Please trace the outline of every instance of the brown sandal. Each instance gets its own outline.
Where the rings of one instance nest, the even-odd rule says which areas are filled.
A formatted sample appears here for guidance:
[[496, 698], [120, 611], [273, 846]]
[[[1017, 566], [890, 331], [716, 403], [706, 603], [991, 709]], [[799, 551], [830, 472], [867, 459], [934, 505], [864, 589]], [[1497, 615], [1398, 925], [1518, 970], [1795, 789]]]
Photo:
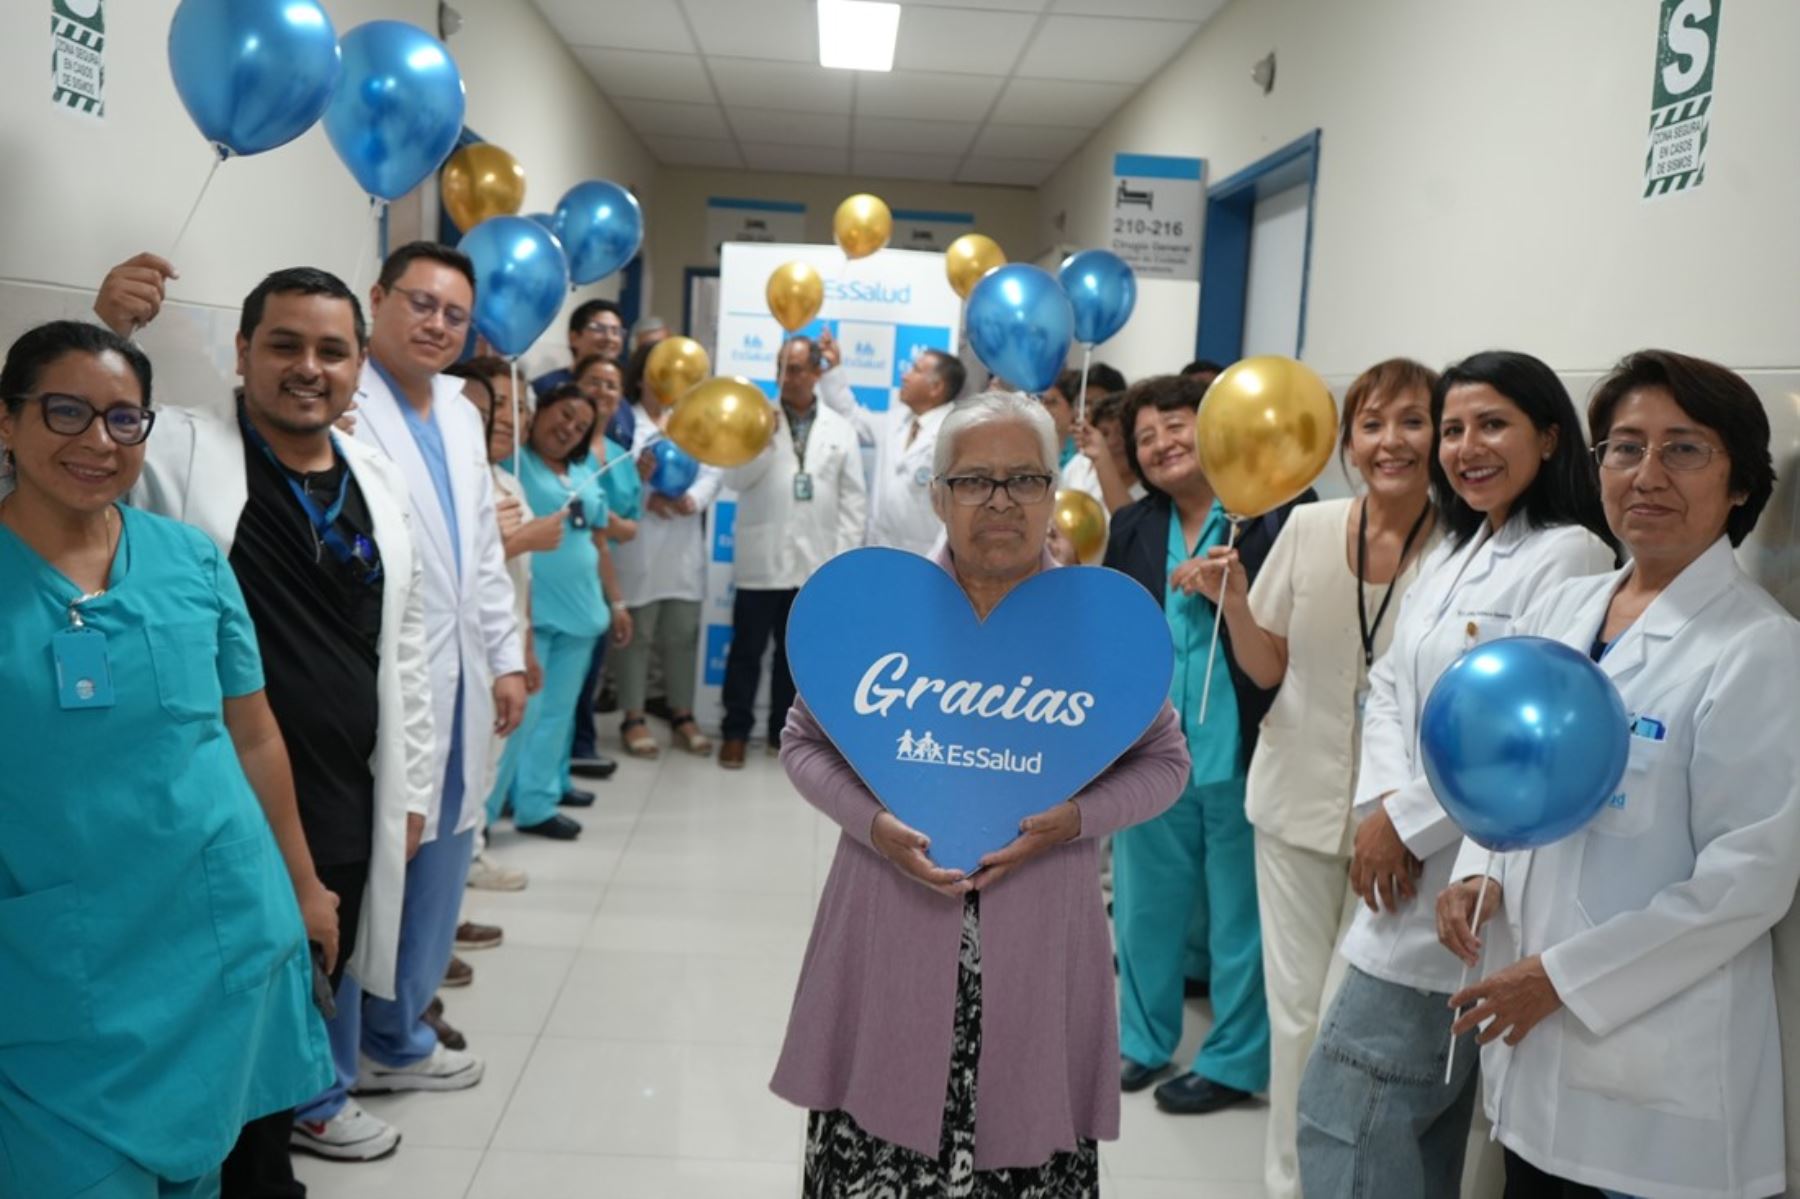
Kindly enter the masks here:
[[622, 724], [620, 730], [622, 743], [627, 753], [635, 757], [647, 759], [654, 759], [660, 756], [660, 748], [648, 729], [644, 718], [627, 718]]
[[692, 754], [703, 757], [710, 757], [713, 749], [713, 744], [699, 729], [692, 713], [672, 714], [671, 726], [673, 733], [683, 749]]

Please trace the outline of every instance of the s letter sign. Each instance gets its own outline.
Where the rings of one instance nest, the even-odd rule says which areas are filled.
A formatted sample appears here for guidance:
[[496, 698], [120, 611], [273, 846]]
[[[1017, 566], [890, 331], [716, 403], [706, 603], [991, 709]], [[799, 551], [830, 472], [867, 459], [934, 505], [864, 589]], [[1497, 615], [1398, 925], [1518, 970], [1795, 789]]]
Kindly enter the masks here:
[[899, 820], [927, 835], [934, 863], [972, 872], [982, 856], [1014, 841], [1022, 819], [1075, 795], [1143, 735], [1167, 698], [1174, 654], [1161, 608], [1136, 582], [1117, 572], [1089, 566], [1047, 570], [1019, 584], [983, 622], [950, 574], [928, 558], [894, 549], [864, 548], [839, 555], [814, 574], [795, 599], [789, 621], [787, 652], [796, 687], [831, 740], [871, 791]]

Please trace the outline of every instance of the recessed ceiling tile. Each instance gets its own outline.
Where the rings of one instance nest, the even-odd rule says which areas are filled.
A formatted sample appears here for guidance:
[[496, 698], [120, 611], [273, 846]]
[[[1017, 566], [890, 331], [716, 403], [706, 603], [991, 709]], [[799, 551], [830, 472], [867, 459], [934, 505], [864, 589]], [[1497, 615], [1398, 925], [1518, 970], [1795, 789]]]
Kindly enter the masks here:
[[634, 129], [645, 136], [665, 136], [719, 140], [728, 140], [732, 135], [717, 104], [681, 104], [650, 100], [620, 99], [614, 104]]
[[1226, 0], [1052, 0], [1050, 10], [1059, 14], [1082, 14], [1120, 18], [1146, 18], [1196, 22], [1204, 22], [1225, 6]]
[[815, 65], [710, 56], [706, 62], [722, 101], [727, 107], [779, 108], [842, 112], [850, 112], [853, 72], [828, 70]]
[[749, 168], [755, 170], [810, 173], [841, 175], [847, 171], [849, 153], [842, 150], [745, 142], [742, 147]]
[[861, 73], [858, 79], [856, 109], [858, 115], [898, 117], [915, 119], [981, 121], [1004, 82], [1000, 78], [952, 74], [896, 71], [891, 73]]
[[[816, 63], [819, 57], [816, 7], [812, 0], [679, 0], [680, 5], [685, 8], [700, 46], [705, 54]], [[672, 0], [642, 5], [648, 8], [677, 7]]]
[[1120, 20], [1081, 16], [1052, 16], [1043, 22], [1019, 64], [1019, 76], [1065, 80], [1109, 81], [1141, 84], [1180, 50], [1200, 27], [1197, 21]]
[[1048, 160], [1059, 162], [1075, 151], [1092, 133], [1090, 129], [1061, 127], [989, 123], [982, 130], [974, 146], [974, 154], [1005, 158]]
[[570, 46], [587, 46], [693, 54], [696, 49], [680, 10], [675, 4], [646, 4], [639, 0], [535, 0], [537, 7]]
[[818, 112], [732, 107], [727, 110], [728, 121], [739, 140], [776, 145], [816, 146], [844, 150], [850, 145], [850, 117], [845, 113]]
[[742, 168], [743, 160], [734, 142], [670, 137], [648, 138], [646, 144], [658, 161], [667, 165], [730, 168]]
[[944, 181], [950, 179], [958, 164], [958, 156], [869, 151], [859, 149], [852, 153], [852, 172], [858, 179], [875, 178], [894, 178]]
[[699, 55], [683, 55], [576, 47], [574, 53], [603, 92], [614, 100], [628, 98], [694, 103], [714, 103], [714, 95]]
[[854, 145], [856, 150], [960, 156], [969, 148], [979, 126], [977, 122], [937, 121], [923, 121], [894, 118], [858, 116], [854, 132]]
[[1054, 162], [969, 156], [955, 176], [956, 182], [1037, 187], [1059, 166]]
[[1054, 81], [1014, 78], [1010, 80], [992, 115], [992, 120], [1010, 124], [1036, 124], [1069, 127], [1097, 128], [1137, 90], [1129, 84]]
[[1004, 76], [1009, 74], [1038, 19], [1032, 15], [958, 8], [921, 8], [910, 5], [902, 9], [894, 66], [903, 70], [946, 71]]

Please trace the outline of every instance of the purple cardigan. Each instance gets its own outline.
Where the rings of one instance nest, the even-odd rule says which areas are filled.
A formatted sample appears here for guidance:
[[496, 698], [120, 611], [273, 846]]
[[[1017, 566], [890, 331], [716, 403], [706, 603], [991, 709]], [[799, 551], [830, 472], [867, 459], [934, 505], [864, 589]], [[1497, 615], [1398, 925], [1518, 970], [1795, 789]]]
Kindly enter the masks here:
[[[782, 739], [781, 760], [797, 790], [843, 829], [814, 922], [772, 1091], [805, 1109], [847, 1111], [868, 1134], [932, 1157], [938, 1154], [952, 1047], [962, 904], [909, 879], [872, 847], [870, 831], [881, 806], [831, 742], [802, 700], [792, 707]], [[1040, 855], [982, 895], [982, 1040], [977, 1079], [977, 1170], [1038, 1166], [1083, 1139], [1116, 1140], [1119, 1123], [1119, 1056], [1112, 950], [1099, 884], [1097, 838], [1155, 817], [1174, 802], [1189, 779], [1188, 748], [1173, 709], [1165, 705], [1145, 735], [1079, 795], [1081, 837]]]

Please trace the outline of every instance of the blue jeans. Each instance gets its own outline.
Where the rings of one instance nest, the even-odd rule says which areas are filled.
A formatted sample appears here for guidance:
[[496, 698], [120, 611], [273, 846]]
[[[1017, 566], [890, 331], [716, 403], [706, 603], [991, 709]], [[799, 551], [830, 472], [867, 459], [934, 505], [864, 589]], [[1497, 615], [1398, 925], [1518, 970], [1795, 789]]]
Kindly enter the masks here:
[[1444, 1083], [1452, 1017], [1446, 993], [1427, 992], [1377, 979], [1351, 966], [1328, 1013], [1302, 1077], [1298, 1102], [1298, 1160], [1303, 1193], [1310, 1199], [1441, 1199], [1459, 1194], [1466, 1147], [1478, 1085], [1478, 1051], [1471, 1032], [1458, 1044], [1454, 1076]]

